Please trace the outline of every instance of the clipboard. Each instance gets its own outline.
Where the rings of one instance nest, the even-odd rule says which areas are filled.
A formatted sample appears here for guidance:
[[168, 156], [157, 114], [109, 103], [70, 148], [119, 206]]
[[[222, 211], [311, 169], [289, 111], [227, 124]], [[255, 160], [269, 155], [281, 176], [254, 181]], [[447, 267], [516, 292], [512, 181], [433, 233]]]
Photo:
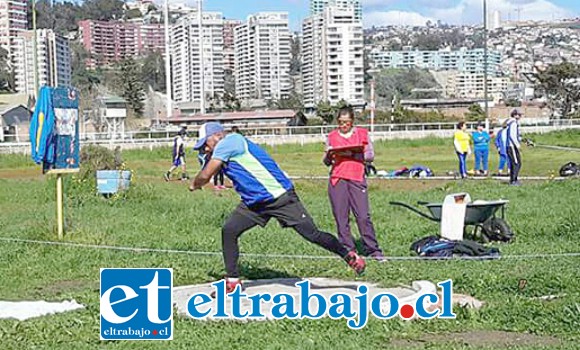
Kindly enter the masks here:
[[345, 146], [335, 147], [331, 148], [328, 152], [330, 154], [337, 152], [348, 151], [350, 151], [354, 153], [364, 153], [364, 145], [348, 145], [350, 146]]

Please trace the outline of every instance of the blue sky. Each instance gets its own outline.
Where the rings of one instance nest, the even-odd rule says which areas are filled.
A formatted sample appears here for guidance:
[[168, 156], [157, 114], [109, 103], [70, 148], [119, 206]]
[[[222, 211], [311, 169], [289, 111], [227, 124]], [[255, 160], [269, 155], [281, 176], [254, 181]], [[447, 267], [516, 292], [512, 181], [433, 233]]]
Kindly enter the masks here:
[[[453, 24], [462, 23], [481, 23], [481, 4], [483, 0], [362, 0], [365, 26], [385, 24], [423, 24], [428, 20], [435, 20], [439, 19]], [[520, 18], [521, 19], [545, 20], [575, 17], [580, 17], [580, 0], [487, 0], [490, 12], [499, 11], [503, 20]], [[245, 19], [249, 14], [264, 11], [284, 11], [289, 13], [291, 29], [295, 30], [299, 29], [301, 21], [309, 15], [309, 0], [204, 0], [204, 6], [206, 10], [222, 12], [226, 18]], [[194, 5], [195, 0], [184, 0]]]

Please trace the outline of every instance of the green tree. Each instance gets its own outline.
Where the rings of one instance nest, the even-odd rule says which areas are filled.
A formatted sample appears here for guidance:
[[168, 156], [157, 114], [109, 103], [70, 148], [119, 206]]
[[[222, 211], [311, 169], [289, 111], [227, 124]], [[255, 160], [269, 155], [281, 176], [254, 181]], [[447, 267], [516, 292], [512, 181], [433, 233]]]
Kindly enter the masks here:
[[301, 73], [302, 60], [301, 53], [301, 45], [299, 37], [295, 34], [291, 39], [291, 50], [290, 73], [291, 76], [298, 75]]
[[386, 69], [374, 74], [375, 80], [375, 87], [376, 101], [378, 106], [391, 106], [394, 95], [401, 99], [432, 98], [440, 97], [441, 93], [437, 91], [440, 87], [431, 74], [427, 70], [417, 69]]
[[117, 64], [116, 69], [116, 90], [122, 97], [126, 99], [131, 109], [137, 117], [141, 117], [143, 113], [145, 93], [144, 87], [141, 78], [141, 68], [135, 60], [130, 57], [126, 57]]
[[273, 104], [278, 109], [288, 109], [296, 111], [302, 111], [304, 108], [303, 100], [303, 96], [294, 91], [292, 91], [288, 97], [280, 99]]
[[1, 47], [0, 48], [0, 91], [6, 91], [11, 92], [15, 90], [14, 74], [13, 70], [9, 64], [9, 60], [8, 51]]
[[136, 8], [132, 9], [131, 9], [125, 12], [125, 19], [129, 20], [132, 19], [136, 18], [140, 18], [143, 16], [140, 10]]
[[115, 19], [122, 19], [124, 14], [124, 2], [120, 0], [84, 0], [81, 11], [85, 16], [86, 19], [89, 19], [105, 21]]
[[317, 104], [316, 112], [317, 116], [323, 120], [326, 124], [331, 124], [333, 121], [335, 117], [336, 111], [335, 107], [331, 105], [328, 101], [322, 101]]
[[415, 38], [413, 46], [420, 50], [438, 50], [443, 44], [443, 40], [441, 36], [427, 33], [419, 33]]
[[550, 108], [562, 118], [566, 118], [570, 117], [571, 113], [580, 102], [580, 65], [568, 62], [563, 63], [551, 66], [544, 71], [534, 75], [537, 82], [538, 89], [544, 93], [548, 100]]
[[522, 103], [520, 100], [516, 99], [508, 99], [505, 103], [506, 106], [509, 107], [521, 107]]
[[72, 74], [71, 81], [73, 86], [79, 90], [83, 94], [92, 93], [101, 82], [102, 80], [102, 75], [100, 70], [88, 70], [86, 67], [86, 61], [90, 58], [90, 54], [85, 49], [80, 42], [71, 42], [71, 46], [72, 58], [71, 62]]
[[341, 99], [336, 105], [335, 107], [334, 105], [335, 111], [337, 111], [341, 109], [349, 106], [349, 103], [343, 99]]
[[150, 4], [147, 9], [147, 13], [154, 11], [158, 10], [157, 9], [157, 6], [154, 4]]
[[143, 59], [141, 70], [141, 78], [144, 84], [151, 86], [153, 90], [165, 93], [166, 91], [166, 84], [165, 61], [163, 55], [157, 51], [150, 54]]
[[235, 77], [232, 70], [230, 69], [225, 69], [224, 72], [224, 92], [230, 95], [230, 97], [234, 97], [235, 95]]
[[240, 101], [236, 98], [234, 94], [231, 93], [226, 90], [222, 96], [221, 97], [223, 106], [226, 111], [237, 111], [241, 110], [241, 105]]
[[473, 104], [468, 108], [468, 112], [465, 116], [467, 121], [480, 121], [484, 119], [485, 119], [485, 113], [481, 105], [477, 104]]

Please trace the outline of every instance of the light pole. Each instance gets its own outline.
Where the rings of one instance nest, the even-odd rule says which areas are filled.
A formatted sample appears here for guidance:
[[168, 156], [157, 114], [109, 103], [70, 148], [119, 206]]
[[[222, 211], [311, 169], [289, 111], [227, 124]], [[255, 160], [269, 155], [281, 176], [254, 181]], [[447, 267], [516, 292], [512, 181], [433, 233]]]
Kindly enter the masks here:
[[370, 120], [371, 128], [370, 132], [371, 140], [375, 139], [374, 138], [374, 124], [376, 107], [375, 88], [376, 83], [375, 76], [374, 74], [379, 71], [376, 69], [369, 69], [367, 72], [369, 73], [371, 77], [370, 84]]
[[172, 115], [172, 91], [171, 76], [170, 53], [170, 37], [169, 33], [170, 29], [169, 16], [169, 11], [168, 0], [165, 0], [164, 12], [165, 32], [165, 64], [166, 86], [166, 95], [167, 99], [166, 104], [166, 118], [170, 118]]
[[375, 82], [374, 78], [373, 78], [370, 83], [370, 97], [371, 101], [370, 102], [371, 112], [370, 116], [371, 120], [371, 139], [373, 142], [374, 138], [374, 126], [375, 110], [376, 106], [375, 99]]
[[39, 80], [38, 65], [37, 38], [36, 15], [36, 0], [32, 0], [32, 15], [33, 37], [33, 54], [34, 76], [34, 95], [36, 100], [38, 100]]
[[487, 22], [487, 0], [483, 0], [483, 11], [484, 33], [484, 95], [485, 103], [485, 120], [486, 130], [489, 130], [489, 114], [488, 91], [488, 34], [487, 29], [488, 31]]
[[200, 113], [204, 115], [206, 111], [205, 106], [205, 79], [204, 74], [205, 76], [204, 63], [204, 42], [203, 33], [202, 4], [202, 0], [198, 0], [198, 15], [199, 37], [199, 45], [200, 67], [200, 83], [201, 87], [200, 92], [201, 90], [200, 105]]

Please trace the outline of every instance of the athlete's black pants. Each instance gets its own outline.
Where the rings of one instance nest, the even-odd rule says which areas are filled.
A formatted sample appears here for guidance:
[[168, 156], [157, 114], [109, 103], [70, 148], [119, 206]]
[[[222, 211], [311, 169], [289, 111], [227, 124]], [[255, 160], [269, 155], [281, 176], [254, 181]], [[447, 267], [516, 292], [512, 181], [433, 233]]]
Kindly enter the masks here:
[[223, 254], [227, 277], [238, 278], [239, 274], [238, 264], [239, 252], [238, 238], [245, 232], [258, 225], [264, 227], [271, 218], [276, 218], [283, 227], [291, 227], [305, 239], [322, 247], [327, 250], [336, 254], [343, 258], [348, 254], [347, 250], [338, 240], [335, 236], [325, 232], [319, 231], [312, 219], [302, 204], [294, 191], [290, 191], [270, 203], [260, 205], [250, 208], [242, 203], [233, 212], [226, 222], [222, 230], [222, 236]]
[[519, 149], [515, 147], [514, 147], [509, 146], [507, 151], [508, 151], [509, 164], [510, 170], [510, 183], [514, 183], [518, 181], [518, 177], [521, 167], [522, 163], [521, 156]]

